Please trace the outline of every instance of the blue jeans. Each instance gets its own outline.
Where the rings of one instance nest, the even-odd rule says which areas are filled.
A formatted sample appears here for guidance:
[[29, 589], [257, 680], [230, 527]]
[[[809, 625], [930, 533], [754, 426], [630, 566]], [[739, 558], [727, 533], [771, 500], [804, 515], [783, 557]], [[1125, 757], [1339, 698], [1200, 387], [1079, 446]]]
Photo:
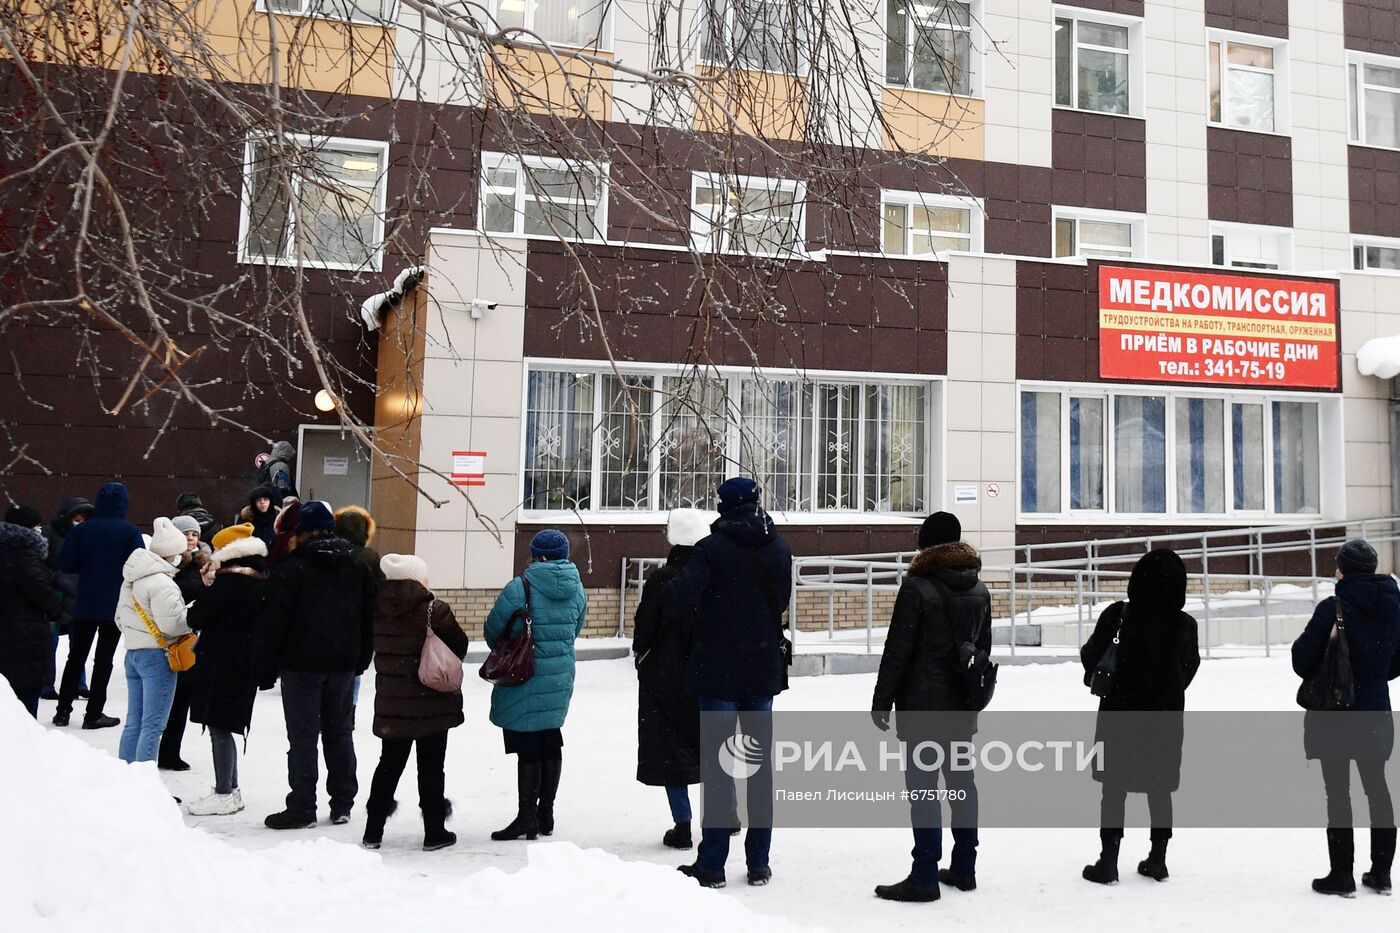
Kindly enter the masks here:
[[[698, 701], [701, 713], [726, 713], [727, 722], [720, 723], [720, 734], [733, 735], [735, 726], [742, 727], [743, 734], [757, 740], [764, 763], [746, 783], [750, 822], [745, 838], [745, 854], [748, 871], [768, 869], [771, 843], [772, 772], [767, 763], [772, 744], [771, 724], [772, 696], [728, 700], [701, 696]], [[729, 853], [730, 821], [724, 811], [726, 802], [737, 801], [734, 781], [726, 777], [718, 781], [714, 770], [706, 770], [705, 822], [697, 852], [697, 864], [702, 871], [712, 874], [723, 874]], [[754, 814], [770, 814], [767, 819]]]
[[172, 704], [177, 680], [177, 674], [170, 669], [166, 652], [159, 648], [127, 650], [124, 662], [128, 691], [127, 715], [119, 747], [119, 757], [125, 762], [156, 761], [160, 742]]
[[[943, 840], [941, 804], [931, 799], [927, 792], [938, 789], [939, 771], [922, 771], [914, 762], [916, 742], [906, 740], [906, 785], [910, 791], [925, 791], [924, 795], [914, 795], [917, 799], [911, 802], [911, 817], [913, 838], [911, 878], [917, 883], [932, 884], [938, 881], [938, 864], [942, 857]], [[945, 760], [941, 771], [946, 788], [962, 797], [949, 802], [954, 825], [952, 829], [953, 847], [949, 868], [956, 874], [969, 875], [975, 874], [976, 852], [979, 841], [977, 832], [978, 802], [973, 770], [952, 770], [950, 761]]]
[[688, 793], [688, 787], [683, 785], [667, 786], [665, 789], [672, 817], [675, 822], [690, 822], [692, 818], [692, 811]]

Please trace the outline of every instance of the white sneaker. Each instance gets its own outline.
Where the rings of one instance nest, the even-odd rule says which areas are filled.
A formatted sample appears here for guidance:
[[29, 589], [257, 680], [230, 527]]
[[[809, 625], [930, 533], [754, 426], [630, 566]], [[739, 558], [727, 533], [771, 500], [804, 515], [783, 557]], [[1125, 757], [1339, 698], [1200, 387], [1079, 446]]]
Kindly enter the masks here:
[[240, 790], [236, 788], [229, 794], [212, 793], [208, 796], [187, 806], [187, 813], [196, 816], [231, 815], [245, 809]]

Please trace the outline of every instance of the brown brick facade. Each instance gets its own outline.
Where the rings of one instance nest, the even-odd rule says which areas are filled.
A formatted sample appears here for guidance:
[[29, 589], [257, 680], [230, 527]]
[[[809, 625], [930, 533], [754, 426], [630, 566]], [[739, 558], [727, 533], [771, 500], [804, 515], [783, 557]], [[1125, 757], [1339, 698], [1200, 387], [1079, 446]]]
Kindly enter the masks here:
[[1285, 227], [1293, 227], [1292, 140], [1288, 137], [1217, 127], [1207, 127], [1209, 218], [1217, 221]]

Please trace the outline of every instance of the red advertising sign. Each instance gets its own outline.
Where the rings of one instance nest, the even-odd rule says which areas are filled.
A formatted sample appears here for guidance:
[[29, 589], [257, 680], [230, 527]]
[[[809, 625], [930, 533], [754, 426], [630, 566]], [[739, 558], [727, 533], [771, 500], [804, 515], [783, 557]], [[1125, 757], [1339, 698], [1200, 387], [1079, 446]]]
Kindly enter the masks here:
[[1158, 382], [1214, 383], [1254, 387], [1340, 388], [1340, 370], [1337, 340], [1337, 283], [1278, 278], [1104, 266], [1099, 268], [1100, 377]]

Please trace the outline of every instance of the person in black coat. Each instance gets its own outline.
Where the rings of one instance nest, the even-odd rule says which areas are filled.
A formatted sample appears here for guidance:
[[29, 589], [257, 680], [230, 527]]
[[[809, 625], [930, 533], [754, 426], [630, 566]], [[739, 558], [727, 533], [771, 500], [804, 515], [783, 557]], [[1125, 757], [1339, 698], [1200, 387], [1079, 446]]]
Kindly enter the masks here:
[[239, 514], [240, 521], [250, 523], [254, 526], [254, 535], [263, 541], [270, 548], [276, 535], [274, 527], [283, 498], [279, 491], [269, 486], [257, 486], [249, 493], [248, 504]]
[[[792, 560], [789, 546], [760, 507], [761, 489], [753, 480], [741, 477], [725, 481], [718, 490], [720, 516], [711, 526], [711, 534], [696, 545], [680, 574], [665, 590], [662, 611], [667, 623], [691, 627], [692, 639], [685, 674], [685, 689], [697, 697], [701, 713], [716, 713], [717, 734], [733, 735], [733, 727], [726, 730], [724, 718], [756, 742], [764, 762], [771, 747], [771, 713], [773, 697], [785, 687], [782, 616], [790, 597]], [[695, 863], [679, 868], [703, 886], [723, 886], [731, 829], [724, 815], [733, 794], [733, 782], [706, 781], [706, 819]], [[766, 884], [771, 875], [769, 860], [772, 826], [750, 825], [744, 844], [750, 885]], [[772, 811], [771, 770], [764, 765], [747, 785], [751, 813]]]
[[1335, 596], [1321, 601], [1305, 629], [1292, 646], [1293, 669], [1302, 679], [1312, 678], [1321, 667], [1335, 626], [1344, 629], [1352, 670], [1354, 701], [1352, 714], [1308, 712], [1304, 718], [1305, 757], [1320, 761], [1327, 804], [1329, 874], [1311, 883], [1317, 893], [1348, 896], [1356, 892], [1353, 871], [1355, 849], [1350, 794], [1350, 762], [1355, 761], [1369, 805], [1371, 833], [1371, 870], [1362, 875], [1362, 884], [1379, 893], [1389, 893], [1396, 840], [1394, 809], [1384, 770], [1393, 750], [1394, 733], [1388, 681], [1400, 676], [1400, 590], [1392, 576], [1377, 574], [1378, 555], [1368, 542], [1358, 539], [1346, 543], [1338, 552]]
[[670, 550], [665, 565], [654, 571], [646, 581], [636, 610], [632, 649], [638, 677], [638, 755], [637, 780], [644, 785], [665, 787], [674, 825], [662, 838], [667, 847], [687, 849], [693, 845], [691, 826], [692, 814], [687, 787], [701, 781], [699, 709], [696, 697], [686, 691], [683, 683], [691, 632], [683, 622], [665, 620], [662, 611], [664, 589], [682, 571], [695, 545], [709, 534], [709, 515], [697, 509], [674, 509], [669, 515], [667, 533]]
[[228, 815], [244, 809], [237, 771], [237, 736], [248, 736], [258, 684], [253, 671], [254, 632], [262, 615], [266, 584], [266, 545], [253, 535], [252, 524], [239, 524], [220, 531], [212, 540], [216, 549], [209, 561], [215, 568], [212, 581], [189, 610], [188, 623], [199, 635], [196, 650], [197, 664], [183, 675], [188, 678], [189, 719], [206, 727], [210, 737], [215, 779], [212, 795], [190, 804], [186, 811], [197, 816]]
[[0, 673], [31, 715], [37, 718], [39, 696], [44, 685], [53, 679], [54, 658], [49, 639], [51, 622], [58, 619], [63, 606], [53, 583], [52, 574], [45, 561], [48, 546], [39, 530], [43, 523], [41, 514], [29, 507], [15, 505], [8, 509], [0, 526]]
[[290, 789], [285, 810], [268, 816], [264, 824], [273, 829], [307, 828], [316, 823], [319, 739], [324, 739], [332, 823], [348, 823], [358, 787], [353, 739], [355, 677], [366, 670], [372, 657], [376, 583], [366, 566], [354, 559], [352, 544], [334, 535], [334, 517], [325, 502], [305, 502], [298, 517], [296, 549], [275, 569], [267, 587], [264, 614], [255, 636], [255, 673], [260, 686], [269, 689], [280, 679], [289, 742], [288, 767]]
[[194, 518], [199, 525], [201, 541], [212, 544], [215, 535], [223, 528], [208, 510], [204, 507], [200, 496], [192, 492], [179, 495], [176, 505], [176, 513]]
[[991, 597], [979, 576], [981, 558], [972, 546], [962, 542], [960, 521], [951, 513], [939, 512], [928, 517], [920, 528], [917, 553], [897, 594], [872, 702], [872, 718], [882, 731], [888, 728], [891, 710], [898, 708], [897, 728], [907, 754], [906, 780], [910, 790], [919, 792], [910, 803], [914, 840], [910, 875], [898, 884], [876, 886], [876, 896], [890, 900], [927, 902], [938, 899], [940, 880], [966, 891], [976, 888], [977, 793], [972, 770], [954, 770], [946, 757], [943, 773], [947, 788], [957, 794], [952, 806], [954, 845], [949, 868], [940, 870], [942, 839], [940, 806], [929, 792], [937, 790], [939, 774], [922, 769], [912, 755], [921, 742], [932, 741], [947, 749], [953, 741], [971, 741], [977, 719], [966, 695], [960, 660], [960, 645], [973, 641], [982, 651], [991, 651]]
[[[1086, 685], [1112, 645], [1115, 657], [1107, 696], [1101, 697], [1095, 741], [1104, 743], [1103, 769], [1095, 768], [1094, 779], [1101, 782], [1101, 858], [1083, 870], [1084, 879], [1105, 885], [1118, 881], [1117, 859], [1123, 833], [1127, 793], [1146, 793], [1151, 821], [1149, 857], [1138, 864], [1139, 873], [1161, 882], [1169, 876], [1164, 857], [1172, 832], [1172, 793], [1179, 787], [1184, 724], [1185, 693], [1200, 666], [1196, 620], [1184, 611], [1188, 573], [1179, 555], [1167, 548], [1146, 553], [1134, 566], [1128, 583], [1128, 601], [1117, 601], [1105, 609], [1081, 651]], [[1152, 712], [1150, 717], [1124, 717], [1125, 712]]]
[[[72, 629], [73, 613], [77, 597], [78, 577], [74, 574], [61, 573], [58, 563], [63, 544], [70, 531], [93, 514], [95, 506], [83, 497], [71, 497], [61, 503], [53, 519], [43, 527], [42, 533], [47, 543], [48, 551], [45, 561], [54, 575], [54, 583], [62, 601], [62, 614], [52, 629], [50, 640], [54, 653], [58, 652], [60, 636], [70, 635]], [[51, 679], [41, 694], [41, 699], [58, 700], [57, 684]], [[85, 666], [79, 673], [79, 696], [87, 696], [87, 682]]]

